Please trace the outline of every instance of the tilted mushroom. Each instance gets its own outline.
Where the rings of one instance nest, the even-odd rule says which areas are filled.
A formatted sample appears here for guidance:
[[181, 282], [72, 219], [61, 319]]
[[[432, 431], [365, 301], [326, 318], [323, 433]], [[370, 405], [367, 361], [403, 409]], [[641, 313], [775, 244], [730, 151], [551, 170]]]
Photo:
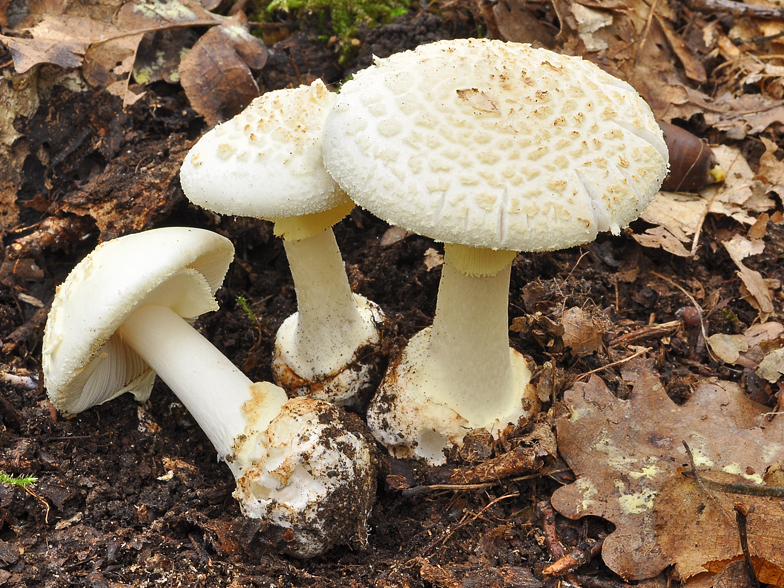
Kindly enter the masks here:
[[192, 202], [215, 212], [273, 220], [275, 235], [282, 236], [296, 290], [298, 311], [284, 322], [277, 333], [273, 369], [276, 382], [296, 395], [308, 394], [350, 407], [369, 395], [378, 369], [379, 326], [383, 316], [378, 306], [351, 291], [341, 256], [331, 227], [355, 206], [324, 169], [321, 155], [322, 125], [336, 98], [319, 79], [310, 86], [270, 92], [254, 100], [248, 108], [233, 119], [211, 130], [199, 140], [186, 157], [181, 170], [181, 181], [184, 192]]
[[434, 323], [411, 339], [401, 358], [392, 364], [369, 408], [368, 422], [375, 437], [395, 455], [419, 457], [435, 464], [445, 461], [444, 448], [461, 444], [466, 430], [483, 426], [497, 434], [528, 413], [534, 396], [526, 392], [531, 374], [522, 356], [508, 347], [508, 293], [511, 264], [517, 252], [561, 249], [592, 241], [600, 230], [617, 233], [642, 212], [656, 192], [667, 171], [667, 148], [649, 107], [629, 85], [586, 61], [519, 44], [481, 39], [440, 41], [380, 60], [345, 83], [324, 128], [324, 166], [355, 202], [386, 221], [445, 243], [445, 257]]
[[200, 315], [218, 308], [213, 294], [220, 286], [233, 257], [233, 246], [226, 238], [202, 229], [162, 228], [123, 237], [102, 244], [77, 265], [57, 291], [46, 325], [43, 343], [43, 367], [46, 389], [53, 404], [65, 414], [75, 414], [129, 391], [140, 401], [148, 399], [157, 373], [183, 403], [214, 445], [220, 459], [226, 462], [238, 482], [234, 495], [245, 515], [269, 521], [273, 538], [279, 540], [283, 551], [303, 557], [317, 555], [335, 544], [363, 541], [375, 491], [375, 467], [371, 447], [361, 430], [359, 419], [322, 400], [307, 398], [288, 399], [284, 390], [267, 382], [253, 383], [188, 323]]

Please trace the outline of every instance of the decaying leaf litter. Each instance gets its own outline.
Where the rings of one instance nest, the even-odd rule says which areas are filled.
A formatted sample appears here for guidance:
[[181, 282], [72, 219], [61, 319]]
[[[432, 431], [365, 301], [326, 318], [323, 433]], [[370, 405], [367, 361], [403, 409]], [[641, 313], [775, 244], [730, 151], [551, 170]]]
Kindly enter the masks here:
[[[141, 586], [167, 582], [184, 585], [535, 586], [563, 579], [583, 586], [621, 586], [627, 581], [666, 582], [668, 577], [700, 586], [750, 582], [744, 554], [741, 535], [760, 582], [782, 585], [780, 485], [781, 423], [776, 415], [784, 370], [781, 273], [784, 239], [781, 149], [784, 16], [774, 2], [737, 3], [722, 1], [503, 2], [494, 3], [440, 2], [372, 28], [361, 24], [346, 44], [321, 17], [290, 10], [256, 26], [257, 6], [181, 3], [0, 4], [3, 54], [0, 208], [4, 239], [0, 332], [3, 349], [1, 469], [7, 474], [37, 476], [35, 484], [1, 486], [0, 582], [9, 585]], [[474, 35], [478, 32], [586, 57], [635, 86], [660, 119], [686, 127], [710, 143], [727, 179], [691, 194], [662, 192], [630, 231], [572, 251], [517, 256], [512, 272], [510, 342], [536, 364], [535, 384], [545, 410], [497, 444], [479, 431], [470, 437], [448, 468], [436, 469], [405, 461], [387, 461], [365, 551], [336, 550], [316, 560], [294, 561], [271, 552], [258, 521], [243, 519], [231, 497], [231, 476], [177, 400], [160, 384], [148, 404], [136, 405], [129, 397], [63, 421], [47, 401], [39, 383], [41, 330], [55, 286], [98, 241], [162, 225], [202, 226], [231, 237], [239, 255], [219, 296], [222, 310], [201, 320], [200, 330], [254, 379], [267, 380], [274, 330], [296, 307], [283, 252], [264, 222], [209, 215], [185, 204], [176, 175], [190, 144], [211, 124], [234, 114], [257, 92], [323, 79], [331, 85], [380, 56], [440, 38]], [[353, 288], [378, 302], [391, 318], [385, 351], [392, 354], [432, 319], [443, 250], [438, 243], [391, 228], [360, 210], [335, 227]], [[205, 75], [204, 54], [218, 67]], [[248, 34], [263, 29], [268, 46]]]

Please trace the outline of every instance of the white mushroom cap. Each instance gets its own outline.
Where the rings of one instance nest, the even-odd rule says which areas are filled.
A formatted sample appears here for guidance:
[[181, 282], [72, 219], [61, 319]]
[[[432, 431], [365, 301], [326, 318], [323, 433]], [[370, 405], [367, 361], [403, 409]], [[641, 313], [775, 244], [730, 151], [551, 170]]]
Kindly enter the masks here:
[[[61, 412], [73, 414], [112, 399], [125, 392], [132, 392], [140, 401], [149, 397], [156, 373], [114, 333], [130, 314], [145, 303], [169, 307], [185, 319], [193, 320], [203, 313], [217, 309], [214, 293], [219, 288], [233, 258], [234, 250], [229, 240], [207, 230], [183, 228], [163, 228], [123, 237], [101, 244], [76, 267], [57, 290], [46, 326], [43, 341], [43, 367], [45, 382], [51, 401]], [[101, 279], [84, 281], [94, 273], [100, 273]]]
[[203, 136], [190, 151], [182, 165], [180, 177], [183, 190], [191, 202], [218, 213], [269, 219], [281, 219], [325, 212], [350, 202], [323, 167], [321, 146], [323, 124], [336, 98], [319, 79], [308, 86], [269, 92], [253, 100], [244, 111], [229, 121], [216, 127]]
[[520, 44], [483, 39], [440, 41], [386, 58], [357, 74], [343, 86], [325, 126], [324, 161], [326, 168], [354, 201], [388, 222], [444, 242], [481, 248], [534, 251], [560, 249], [592, 241], [600, 230], [616, 232], [639, 216], [656, 192], [667, 171], [668, 153], [660, 130], [647, 104], [630, 85], [613, 77], [587, 61]]

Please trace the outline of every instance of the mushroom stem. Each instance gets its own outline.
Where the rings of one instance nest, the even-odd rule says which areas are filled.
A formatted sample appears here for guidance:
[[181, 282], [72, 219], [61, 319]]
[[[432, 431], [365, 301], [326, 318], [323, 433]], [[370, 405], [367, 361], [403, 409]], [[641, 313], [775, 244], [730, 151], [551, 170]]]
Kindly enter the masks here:
[[436, 313], [430, 334], [427, 354], [415, 378], [434, 400], [448, 399], [448, 405], [475, 427], [484, 426], [520, 407], [522, 395], [511, 360], [508, 338], [508, 295], [511, 267], [510, 260], [494, 275], [476, 277], [465, 274], [453, 263], [454, 252], [447, 245], [438, 295]]
[[291, 342], [287, 347], [285, 359], [298, 375], [304, 378], [312, 378], [338, 372], [352, 360], [357, 348], [373, 337], [375, 326], [363, 318], [350, 288], [343, 261], [332, 229], [328, 228], [312, 236], [299, 240], [283, 240], [296, 290], [298, 311], [281, 326], [278, 338], [285, 337]]
[[[124, 342], [146, 361], [182, 402], [214, 445], [220, 458], [227, 461], [236, 477], [237, 473], [232, 459], [226, 459], [233, 455], [235, 438], [244, 432], [249, 422], [247, 417], [248, 401], [253, 400], [255, 409], [260, 401], [263, 405], [262, 410], [253, 410], [253, 414], [258, 416], [252, 425], [262, 431], [279, 413], [287, 398], [282, 389], [268, 385], [260, 389], [205, 338], [170, 308], [157, 305], [146, 305], [134, 311], [118, 330]], [[263, 398], [258, 398], [259, 392], [266, 394]]]

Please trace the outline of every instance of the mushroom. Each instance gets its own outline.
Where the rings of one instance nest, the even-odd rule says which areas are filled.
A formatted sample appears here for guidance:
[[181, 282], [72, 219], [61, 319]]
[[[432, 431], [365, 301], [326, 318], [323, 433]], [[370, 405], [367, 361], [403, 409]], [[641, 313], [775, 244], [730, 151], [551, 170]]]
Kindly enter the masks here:
[[282, 389], [268, 382], [253, 383], [188, 323], [200, 315], [218, 308], [214, 298], [233, 257], [233, 246], [226, 238], [202, 229], [161, 228], [123, 237], [101, 244], [77, 265], [58, 289], [47, 320], [43, 343], [43, 371], [48, 395], [54, 405], [65, 414], [75, 414], [130, 391], [142, 402], [149, 397], [156, 374], [170, 387], [205, 432], [238, 481], [234, 494], [245, 516], [266, 519], [284, 551], [304, 558], [318, 554], [335, 544], [364, 539], [375, 490], [375, 460], [358, 418], [316, 398], [289, 399]]
[[359, 295], [352, 294], [341, 256], [331, 227], [350, 212], [354, 205], [324, 169], [321, 155], [322, 125], [336, 98], [319, 79], [309, 86], [270, 92], [254, 100], [248, 108], [233, 119], [211, 130], [199, 140], [186, 157], [181, 170], [181, 186], [191, 202], [218, 213], [248, 216], [274, 221], [274, 234], [282, 236], [296, 290], [298, 312], [288, 318], [277, 331], [273, 362], [275, 381], [295, 395], [309, 394], [348, 407], [367, 399], [377, 381], [382, 314], [378, 306]]
[[445, 461], [445, 449], [460, 445], [467, 430], [483, 427], [499, 436], [506, 426], [531, 413], [535, 402], [528, 365], [520, 354], [508, 347], [508, 293], [511, 264], [517, 252], [561, 249], [592, 241], [600, 230], [616, 234], [641, 213], [657, 191], [667, 171], [667, 148], [649, 107], [629, 85], [586, 61], [521, 44], [482, 39], [439, 41], [383, 59], [345, 83], [324, 127], [324, 162], [328, 171], [353, 200], [383, 220], [445, 243], [445, 257], [433, 326], [415, 334], [398, 360], [393, 361], [369, 408], [368, 423], [375, 437], [396, 457], [417, 457], [435, 464]]

